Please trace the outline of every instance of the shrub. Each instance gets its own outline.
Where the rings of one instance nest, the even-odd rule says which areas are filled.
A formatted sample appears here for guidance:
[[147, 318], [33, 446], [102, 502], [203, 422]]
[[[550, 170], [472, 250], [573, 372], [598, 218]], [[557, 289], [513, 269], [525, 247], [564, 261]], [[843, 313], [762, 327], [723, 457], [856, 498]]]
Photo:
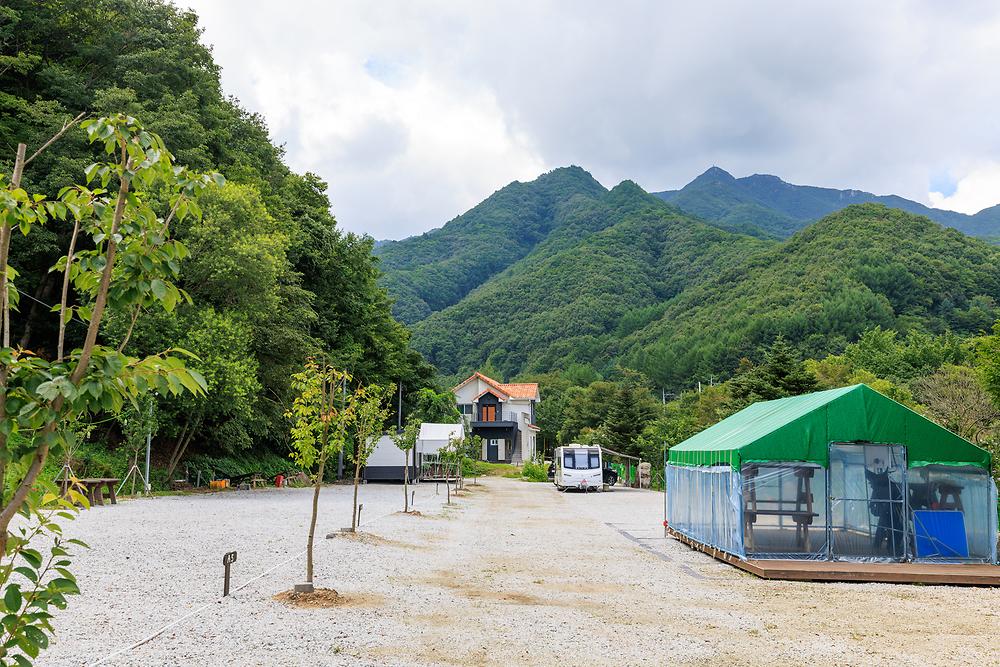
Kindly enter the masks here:
[[532, 482], [544, 482], [548, 481], [547, 469], [543, 463], [525, 462], [522, 469], [521, 477]]

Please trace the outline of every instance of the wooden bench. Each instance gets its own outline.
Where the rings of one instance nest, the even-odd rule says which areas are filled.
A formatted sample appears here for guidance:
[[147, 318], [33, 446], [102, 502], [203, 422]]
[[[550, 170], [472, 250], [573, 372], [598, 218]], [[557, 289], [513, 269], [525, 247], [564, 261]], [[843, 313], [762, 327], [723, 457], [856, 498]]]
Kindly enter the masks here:
[[[745, 470], [747, 481], [746, 492], [747, 496], [744, 508], [744, 532], [745, 548], [754, 549], [754, 525], [758, 516], [790, 517], [796, 523], [796, 546], [806, 552], [811, 550], [809, 527], [820, 514], [813, 511], [813, 495], [811, 489], [811, 481], [816, 469], [808, 466], [792, 466], [796, 480], [796, 491], [794, 499], [757, 499], [756, 480], [759, 470], [757, 466], [747, 466]], [[775, 505], [773, 509], [759, 507], [764, 504]]]
[[[106, 488], [110, 502], [113, 505], [117, 504], [116, 485], [120, 482], [120, 478], [84, 478], [76, 480], [76, 485], [82, 488], [81, 492], [87, 497], [91, 505], [104, 505], [104, 491]], [[63, 490], [63, 494], [65, 495], [70, 480], [63, 480], [62, 484]]]

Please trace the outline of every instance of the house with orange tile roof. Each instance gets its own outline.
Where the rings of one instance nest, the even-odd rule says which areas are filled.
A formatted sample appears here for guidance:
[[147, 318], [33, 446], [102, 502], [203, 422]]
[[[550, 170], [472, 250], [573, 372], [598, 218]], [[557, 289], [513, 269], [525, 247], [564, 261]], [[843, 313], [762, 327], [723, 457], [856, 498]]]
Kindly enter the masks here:
[[534, 459], [537, 451], [537, 437], [539, 430], [536, 424], [536, 405], [541, 401], [537, 383], [502, 383], [477, 372], [453, 388], [459, 409], [470, 428], [471, 434], [483, 437], [481, 459], [487, 461], [519, 464]]

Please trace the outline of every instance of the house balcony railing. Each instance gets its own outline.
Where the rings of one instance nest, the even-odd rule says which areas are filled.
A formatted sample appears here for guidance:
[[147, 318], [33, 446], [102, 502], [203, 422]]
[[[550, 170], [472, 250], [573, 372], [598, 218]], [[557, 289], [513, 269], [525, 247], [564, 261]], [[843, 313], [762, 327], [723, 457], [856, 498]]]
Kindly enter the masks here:
[[490, 421], [478, 420], [471, 420], [470, 425], [472, 429], [486, 428], [501, 429], [518, 429], [518, 422], [512, 419], [503, 419], [501, 420]]

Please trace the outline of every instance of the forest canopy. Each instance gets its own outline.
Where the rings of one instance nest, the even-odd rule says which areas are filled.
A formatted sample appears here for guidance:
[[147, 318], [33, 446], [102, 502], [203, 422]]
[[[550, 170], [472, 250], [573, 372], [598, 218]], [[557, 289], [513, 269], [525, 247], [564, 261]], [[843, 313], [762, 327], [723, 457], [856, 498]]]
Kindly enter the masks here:
[[[196, 15], [170, 4], [148, 0], [99, 0], [84, 4], [59, 0], [13, 0], [0, 7], [0, 171], [9, 173], [17, 142], [36, 146], [77, 114], [127, 113], [167, 140], [178, 164], [224, 174], [227, 184], [202, 198], [203, 222], [179, 224], [173, 232], [192, 254], [183, 264], [178, 287], [188, 294], [172, 312], [110, 312], [100, 335], [110, 345], [127, 340], [127, 352], [140, 356], [179, 346], [199, 356], [192, 364], [208, 381], [207, 396], [158, 400], [158, 437], [170, 452], [237, 453], [257, 446], [285, 453], [288, 429], [283, 414], [290, 401], [290, 377], [308, 356], [322, 356], [366, 383], [403, 384], [406, 392], [431, 385], [433, 370], [409, 345], [409, 332], [392, 318], [369, 237], [342, 232], [331, 213], [326, 183], [313, 174], [294, 174], [284, 163], [283, 149], [270, 141], [263, 119], [224, 94], [210, 49], [203, 45]], [[66, 248], [69, 230], [51, 225], [12, 243], [11, 258], [23, 296], [21, 312], [14, 320], [13, 341], [42, 355], [53, 353], [56, 331], [48, 306], [59, 301], [59, 276], [49, 271]], [[29, 191], [55, 191], [64, 183], [77, 181], [97, 156], [81, 132], [69, 132], [32, 163], [24, 178]], [[83, 331], [71, 321], [67, 328], [68, 346], [78, 344]]]

